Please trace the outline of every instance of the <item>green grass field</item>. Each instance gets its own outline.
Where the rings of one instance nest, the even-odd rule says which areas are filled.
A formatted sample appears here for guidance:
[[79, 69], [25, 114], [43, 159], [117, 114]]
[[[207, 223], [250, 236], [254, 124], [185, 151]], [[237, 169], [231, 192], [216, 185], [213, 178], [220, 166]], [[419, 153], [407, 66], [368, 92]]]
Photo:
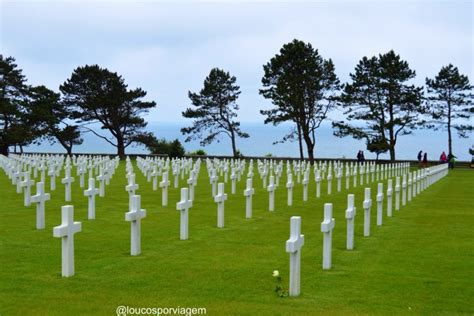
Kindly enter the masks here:
[[[106, 190], [106, 197], [96, 199], [96, 220], [87, 220], [87, 201], [76, 177], [73, 187], [73, 202], [64, 203], [64, 188], [59, 179], [51, 201], [46, 202], [46, 230], [35, 230], [35, 204], [28, 208], [23, 206], [23, 194], [16, 194], [14, 187], [4, 173], [0, 171], [0, 315], [115, 315], [116, 306], [145, 307], [205, 307], [208, 315], [234, 315], [391, 314], [474, 314], [474, 172], [470, 170], [455, 170], [420, 194], [391, 218], [384, 217], [384, 226], [375, 226], [375, 201], [372, 210], [371, 237], [363, 237], [363, 185], [346, 190], [343, 178], [343, 191], [337, 194], [334, 180], [332, 196], [326, 196], [326, 185], [322, 186], [322, 197], [316, 200], [314, 179], [310, 182], [309, 202], [302, 203], [302, 185], [295, 186], [293, 207], [286, 206], [287, 193], [282, 180], [276, 192], [275, 212], [268, 212], [268, 196], [256, 174], [254, 180], [253, 219], [245, 219], [244, 178], [238, 185], [236, 195], [230, 195], [230, 180], [226, 187], [229, 198], [225, 206], [225, 229], [217, 229], [217, 208], [211, 197], [211, 188], [203, 163], [196, 191], [196, 198], [189, 216], [189, 241], [179, 241], [179, 212], [175, 210], [180, 190], [171, 188], [168, 208], [161, 207], [161, 189], [154, 191], [134, 163], [143, 208], [148, 212], [142, 223], [142, 254], [137, 257], [130, 256], [130, 223], [125, 221], [128, 204], [124, 163], [121, 164]], [[280, 299], [274, 292], [273, 270], [280, 270], [285, 288], [288, 284], [289, 255], [285, 251], [285, 243], [289, 236], [290, 216], [302, 215], [302, 233], [306, 236], [302, 252], [301, 297]], [[61, 205], [74, 204], [75, 220], [82, 222], [82, 232], [75, 235], [75, 277], [61, 278], [61, 241], [52, 235], [53, 227], [61, 223]], [[323, 203], [333, 202], [336, 222], [333, 238], [333, 268], [329, 271], [322, 271], [322, 234], [319, 227], [323, 217]], [[354, 251], [345, 251], [346, 225], [344, 215], [348, 193], [355, 193], [357, 209]], [[372, 182], [372, 198], [375, 199], [376, 184]]]

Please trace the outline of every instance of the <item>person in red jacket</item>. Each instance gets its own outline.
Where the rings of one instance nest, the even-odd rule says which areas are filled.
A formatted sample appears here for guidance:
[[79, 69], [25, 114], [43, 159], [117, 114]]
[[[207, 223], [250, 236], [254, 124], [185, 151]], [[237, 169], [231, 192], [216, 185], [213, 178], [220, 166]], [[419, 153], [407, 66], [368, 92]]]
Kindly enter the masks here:
[[443, 151], [440, 157], [441, 164], [442, 163], [446, 163], [447, 161], [447, 157], [444, 151]]

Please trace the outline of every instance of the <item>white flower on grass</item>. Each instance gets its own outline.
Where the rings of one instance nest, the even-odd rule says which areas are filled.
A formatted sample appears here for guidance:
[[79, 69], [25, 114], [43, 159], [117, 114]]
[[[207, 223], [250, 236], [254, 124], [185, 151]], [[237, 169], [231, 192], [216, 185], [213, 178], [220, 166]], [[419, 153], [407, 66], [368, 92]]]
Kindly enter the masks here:
[[274, 270], [272, 275], [274, 276], [272, 277], [279, 277], [279, 271], [278, 270]]

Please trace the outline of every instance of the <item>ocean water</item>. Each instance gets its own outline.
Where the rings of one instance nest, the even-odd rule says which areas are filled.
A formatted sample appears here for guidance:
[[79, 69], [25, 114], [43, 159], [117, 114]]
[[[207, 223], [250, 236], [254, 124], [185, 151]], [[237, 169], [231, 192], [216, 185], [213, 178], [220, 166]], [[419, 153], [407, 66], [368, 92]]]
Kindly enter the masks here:
[[[250, 138], [237, 140], [237, 147], [246, 156], [263, 156], [267, 154], [283, 157], [299, 157], [298, 142], [289, 142], [281, 144], [272, 144], [279, 140], [291, 130], [291, 124], [282, 124], [276, 127], [259, 123], [248, 123], [242, 122], [241, 126], [244, 131], [250, 134]], [[415, 159], [419, 150], [427, 151], [429, 160], [437, 160], [443, 150], [447, 152], [447, 133], [442, 131], [424, 130], [415, 130], [413, 135], [400, 136], [396, 148], [396, 159]], [[316, 132], [315, 158], [355, 158], [358, 150], [364, 150], [366, 159], [374, 159], [376, 155], [368, 152], [364, 141], [358, 141], [350, 137], [340, 138], [333, 136], [333, 131], [330, 124], [324, 124]], [[185, 138], [180, 132], [180, 128], [190, 122], [176, 123], [161, 123], [153, 122], [148, 124], [147, 130], [154, 133], [156, 137], [169, 140], [180, 139], [187, 152], [202, 148], [210, 155], [231, 155], [232, 153], [230, 141], [223, 136], [216, 142], [204, 147], [200, 146], [198, 141], [184, 143]], [[111, 154], [116, 153], [116, 149], [105, 141], [90, 133], [83, 134], [84, 143], [73, 148], [74, 153], [106, 153]], [[453, 144], [453, 152], [461, 161], [470, 161], [469, 148], [474, 144], [473, 133], [467, 138], [460, 138], [454, 133]], [[24, 151], [35, 152], [50, 152], [61, 153], [65, 151], [59, 144], [50, 144], [46, 142], [40, 145], [33, 145], [26, 147]], [[132, 145], [127, 148], [126, 153], [144, 154], [148, 152], [145, 147]], [[390, 154], [380, 154], [380, 159], [388, 159]], [[105, 131], [99, 131], [107, 136]]]

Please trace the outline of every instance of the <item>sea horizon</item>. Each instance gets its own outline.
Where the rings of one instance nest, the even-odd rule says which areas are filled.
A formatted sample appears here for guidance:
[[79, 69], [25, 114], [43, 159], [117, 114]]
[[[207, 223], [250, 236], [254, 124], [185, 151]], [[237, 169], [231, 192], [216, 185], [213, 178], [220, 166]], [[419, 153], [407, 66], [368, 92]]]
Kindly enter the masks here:
[[[281, 139], [291, 130], [292, 124], [284, 123], [276, 126], [255, 122], [241, 122], [241, 129], [251, 135], [248, 139], [237, 138], [237, 147], [244, 156], [264, 156], [270, 154], [277, 157], [299, 158], [298, 141], [273, 144]], [[443, 151], [448, 152], [448, 139], [447, 132], [423, 129], [413, 131], [413, 135], [405, 135], [398, 138], [396, 149], [396, 159], [405, 160], [415, 160], [419, 151], [427, 152], [429, 161], [438, 160]], [[330, 123], [324, 123], [316, 132], [315, 158], [326, 158], [355, 159], [358, 151], [363, 149], [366, 159], [375, 159], [377, 154], [367, 151], [365, 141], [356, 140], [351, 137], [339, 138], [333, 135], [333, 130]], [[150, 122], [146, 129], [160, 139], [172, 140], [177, 139], [181, 142], [187, 152], [203, 149], [208, 155], [217, 155], [228, 156], [232, 155], [230, 140], [221, 136], [218, 141], [206, 146], [200, 146], [199, 141], [184, 142], [186, 137], [181, 134], [180, 129], [190, 123], [186, 122]], [[73, 147], [73, 153], [116, 154], [116, 148], [111, 145], [104, 140], [90, 133], [83, 133], [84, 144]], [[472, 133], [466, 138], [461, 138], [453, 132], [453, 152], [459, 161], [471, 161], [469, 150], [473, 143]], [[24, 152], [40, 152], [65, 153], [63, 147], [57, 143], [51, 145], [47, 140], [38, 145], [31, 145], [24, 147]], [[143, 145], [132, 145], [126, 148], [126, 154], [148, 154], [148, 150]], [[389, 159], [389, 153], [379, 154], [379, 159]], [[105, 131], [97, 129], [97, 131], [107, 137], [111, 135]], [[303, 142], [304, 155], [307, 159], [306, 145]]]

